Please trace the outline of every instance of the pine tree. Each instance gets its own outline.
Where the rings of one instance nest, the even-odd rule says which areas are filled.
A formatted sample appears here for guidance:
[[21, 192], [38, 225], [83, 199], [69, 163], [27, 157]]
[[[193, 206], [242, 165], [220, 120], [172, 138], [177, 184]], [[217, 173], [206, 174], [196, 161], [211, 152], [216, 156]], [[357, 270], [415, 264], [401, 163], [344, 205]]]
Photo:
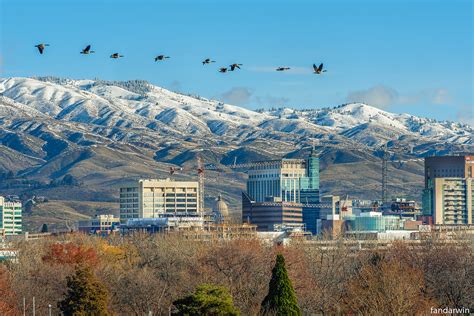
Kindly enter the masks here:
[[45, 222], [42, 226], [41, 231], [41, 233], [46, 233], [50, 230], [48, 230], [48, 226]]
[[232, 298], [228, 291], [225, 287], [207, 284], [204, 284], [197, 287], [195, 293], [181, 299], [176, 300], [173, 304], [178, 310], [174, 315], [187, 315], [191, 316], [196, 315], [207, 315], [211, 316], [226, 315], [232, 316], [233, 315], [240, 315], [239, 310], [234, 306]]
[[276, 258], [276, 262], [272, 272], [272, 277], [269, 284], [269, 291], [267, 295], [264, 299], [261, 306], [261, 312], [264, 316], [265, 314], [280, 315], [301, 315], [301, 313], [294, 290], [288, 275], [285, 265], [285, 260], [282, 254], [278, 254]]
[[68, 291], [65, 298], [58, 303], [58, 308], [67, 316], [71, 315], [78, 316], [86, 315], [105, 316], [109, 315], [107, 308], [107, 303], [108, 295], [104, 285], [97, 280], [89, 267], [84, 265], [78, 265], [74, 274], [67, 277], [67, 283]]

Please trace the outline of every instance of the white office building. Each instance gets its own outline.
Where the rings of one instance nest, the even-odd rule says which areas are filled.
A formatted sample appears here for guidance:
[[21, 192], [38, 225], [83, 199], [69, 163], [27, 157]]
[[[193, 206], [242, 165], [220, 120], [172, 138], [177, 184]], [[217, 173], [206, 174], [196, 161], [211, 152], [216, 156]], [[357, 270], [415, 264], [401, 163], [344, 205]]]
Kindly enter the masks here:
[[128, 219], [137, 218], [156, 218], [165, 217], [170, 215], [183, 216], [199, 216], [201, 212], [199, 208], [199, 185], [197, 181], [176, 181], [169, 179], [142, 179], [128, 183], [120, 188], [120, 219], [122, 223], [126, 223]]

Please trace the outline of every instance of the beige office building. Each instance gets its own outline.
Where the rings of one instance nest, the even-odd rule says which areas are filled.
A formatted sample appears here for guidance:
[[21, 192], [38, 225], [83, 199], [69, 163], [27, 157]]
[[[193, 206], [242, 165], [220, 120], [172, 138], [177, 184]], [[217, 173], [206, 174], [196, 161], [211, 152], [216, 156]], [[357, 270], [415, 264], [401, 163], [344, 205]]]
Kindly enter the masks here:
[[434, 178], [433, 215], [433, 224], [457, 225], [473, 224], [473, 208], [472, 210], [474, 194], [474, 178]]
[[86, 233], [107, 233], [112, 231], [117, 228], [120, 222], [119, 218], [118, 218], [111, 214], [105, 214], [103, 215], [98, 215], [94, 218], [89, 220], [79, 221], [78, 226], [79, 231]]
[[464, 156], [447, 156], [429, 157], [425, 158], [425, 188], [423, 192], [423, 211], [424, 215], [433, 216], [433, 224], [444, 225], [458, 225], [473, 224], [473, 219], [472, 204], [474, 192], [473, 193], [474, 155], [466, 155]]
[[124, 223], [131, 218], [156, 218], [170, 216], [183, 216], [196, 215], [200, 214], [199, 203], [199, 185], [197, 181], [176, 181], [169, 179], [142, 179], [128, 183], [120, 188], [120, 220]]

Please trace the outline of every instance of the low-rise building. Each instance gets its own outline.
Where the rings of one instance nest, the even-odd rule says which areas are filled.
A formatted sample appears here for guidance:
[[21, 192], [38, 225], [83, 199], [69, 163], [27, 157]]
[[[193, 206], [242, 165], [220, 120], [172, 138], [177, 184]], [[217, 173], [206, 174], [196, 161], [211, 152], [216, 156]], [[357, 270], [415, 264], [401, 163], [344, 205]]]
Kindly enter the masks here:
[[242, 194], [242, 221], [256, 225], [258, 231], [273, 231], [285, 229], [295, 229], [304, 230], [305, 226], [303, 222], [302, 203], [287, 202], [276, 200], [264, 202], [259, 202], [253, 201], [244, 191]]
[[351, 231], [368, 231], [383, 232], [389, 230], [399, 230], [403, 229], [403, 221], [397, 216], [383, 216], [381, 212], [367, 212], [359, 214], [361, 216], [356, 216], [351, 220], [349, 222], [349, 226]]
[[0, 197], [0, 236], [17, 235], [22, 234], [22, 204], [19, 200], [7, 199], [1, 196]]
[[408, 200], [404, 198], [396, 198], [391, 201], [390, 209], [384, 211], [384, 215], [397, 215], [401, 217], [410, 217], [414, 218], [419, 215], [421, 215], [421, 210], [418, 206], [415, 200]]
[[111, 214], [105, 215], [98, 215], [94, 218], [89, 220], [79, 221], [78, 226], [79, 231], [86, 233], [97, 234], [108, 234], [114, 231], [118, 230], [120, 223], [120, 219]]

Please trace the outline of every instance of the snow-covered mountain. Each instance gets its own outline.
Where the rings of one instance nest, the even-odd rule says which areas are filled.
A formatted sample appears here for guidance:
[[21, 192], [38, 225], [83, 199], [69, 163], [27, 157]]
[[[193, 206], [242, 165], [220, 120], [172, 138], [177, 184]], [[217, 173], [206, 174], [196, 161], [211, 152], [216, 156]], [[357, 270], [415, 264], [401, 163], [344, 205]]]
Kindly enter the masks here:
[[[365, 145], [382, 145], [388, 136], [392, 140], [409, 136], [434, 141], [462, 144], [472, 144], [473, 129], [465, 124], [450, 122], [440, 122], [407, 114], [394, 114], [360, 103], [342, 105], [331, 109], [297, 110], [285, 108], [271, 111], [257, 112], [212, 100], [179, 94], [154, 86], [143, 81], [111, 82], [88, 80], [72, 80], [52, 78], [43, 78], [39, 80], [28, 78], [9, 78], [0, 80], [0, 91], [4, 101], [13, 100], [19, 109], [38, 112], [55, 121], [80, 123], [112, 128], [146, 129], [152, 131], [207, 137], [211, 136], [224, 136], [245, 140], [250, 131], [255, 132], [266, 130], [270, 132], [303, 135], [318, 138], [319, 134], [332, 134], [359, 141], [368, 141]], [[377, 139], [378, 134], [383, 134], [387, 137]], [[360, 137], [362, 133], [368, 138]], [[372, 134], [375, 139], [369, 139]]]
[[[473, 128], [465, 124], [422, 118], [407, 114], [394, 114], [360, 103], [342, 105], [331, 108], [300, 110], [285, 108], [271, 110], [255, 111], [205, 98], [175, 93], [142, 81], [113, 82], [98, 80], [75, 80], [55, 78], [0, 78], [0, 173], [10, 170], [25, 178], [45, 182], [58, 179], [69, 173], [94, 187], [108, 187], [126, 176], [164, 176], [171, 165], [194, 165], [198, 154], [208, 165], [226, 170], [213, 175], [221, 180], [209, 178], [209, 186], [236, 192], [243, 186], [242, 178], [225, 167], [230, 164], [283, 157], [298, 157], [306, 154], [314, 144], [320, 152], [324, 178], [326, 168], [344, 163], [358, 163], [367, 177], [362, 185], [354, 179], [339, 185], [338, 190], [345, 188], [363, 193], [374, 190], [379, 179], [377, 172], [381, 146], [386, 144], [393, 159], [421, 157], [434, 154], [447, 154], [455, 152], [473, 152]], [[418, 178], [422, 172], [420, 165], [397, 175], [401, 181], [414, 175]], [[332, 179], [328, 179], [326, 191], [330, 192]], [[343, 165], [336, 168], [356, 167]], [[410, 185], [402, 184], [404, 190]], [[362, 187], [372, 182], [371, 187]], [[230, 183], [219, 186], [226, 181]]]

